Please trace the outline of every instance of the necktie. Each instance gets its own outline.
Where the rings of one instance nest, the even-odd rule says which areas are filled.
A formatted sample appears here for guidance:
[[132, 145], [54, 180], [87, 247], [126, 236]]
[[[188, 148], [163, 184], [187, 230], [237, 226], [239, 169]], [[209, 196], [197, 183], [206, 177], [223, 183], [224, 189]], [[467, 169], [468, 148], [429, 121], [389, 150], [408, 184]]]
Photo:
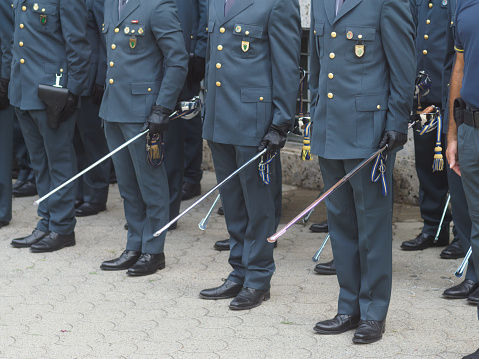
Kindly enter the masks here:
[[119, 18], [121, 15], [122, 10], [128, 1], [129, 0], [119, 0]]
[[336, 0], [336, 15], [343, 4], [345, 0]]
[[235, 0], [225, 0], [225, 17], [232, 6]]

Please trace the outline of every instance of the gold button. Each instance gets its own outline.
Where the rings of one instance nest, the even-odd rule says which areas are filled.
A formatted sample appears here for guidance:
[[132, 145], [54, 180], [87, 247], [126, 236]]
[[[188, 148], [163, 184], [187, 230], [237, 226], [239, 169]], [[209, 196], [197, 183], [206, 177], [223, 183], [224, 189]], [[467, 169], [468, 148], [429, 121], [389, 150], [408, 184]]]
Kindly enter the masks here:
[[23, 64], [25, 63], [25, 61], [22, 57], [22, 59], [20, 59], [20, 63]]
[[64, 70], [61, 68], [60, 71], [62, 74]]
[[44, 8], [42, 8], [42, 12], [45, 12], [47, 10]]
[[423, 50], [423, 55], [427, 55], [428, 51], [427, 50]]
[[218, 51], [222, 51], [223, 47], [222, 45], [218, 45], [217, 47]]
[[358, 39], [362, 39], [363, 37], [360, 33], [358, 36]]
[[18, 26], [22, 29], [24, 28], [24, 24], [22, 23]]
[[337, 35], [336, 32], [332, 32], [331, 35], [332, 38], [336, 38]]
[[116, 45], [114, 44], [112, 44], [111, 47], [113, 50], [116, 49]]
[[328, 76], [329, 79], [333, 79], [334, 78], [334, 74], [333, 73], [329, 73]]
[[377, 105], [377, 109], [380, 110], [381, 108], [381, 106], [379, 105]]
[[333, 94], [332, 93], [328, 93], [328, 95], [327, 95], [329, 99], [332, 99], [333, 98]]
[[116, 33], [118, 33], [120, 31], [119, 28], [115, 28], [114, 31]]
[[26, 11], [26, 6], [22, 6], [22, 10], [25, 11]]
[[217, 63], [216, 66], [217, 69], [220, 69], [222, 67], [221, 63]]
[[431, 3], [429, 3], [429, 8], [432, 8], [433, 6], [433, 4]]
[[336, 58], [335, 57], [335, 54], [334, 53], [330, 53], [329, 57], [332, 59]]
[[192, 39], [195, 37], [192, 35], [189, 37]]
[[263, 97], [259, 97], [259, 100], [262, 101], [265, 99]]
[[217, 81], [216, 84], [217, 87], [220, 87], [221, 86], [221, 82]]
[[224, 33], [225, 32], [225, 28], [223, 27], [220, 28], [220, 33]]
[[109, 81], [110, 84], [113, 84], [114, 82], [113, 78], [112, 80], [111, 78]]
[[424, 35], [424, 39], [427, 40], [428, 39], [428, 35], [426, 35], [428, 34]]
[[249, 35], [249, 31], [245, 31], [245, 35]]
[[19, 42], [19, 46], [22, 47], [24, 46], [24, 43], [23, 42]]
[[148, 88], [147, 91], [150, 92], [151, 92], [151, 88]]
[[452, 27], [454, 23], [452, 20], [450, 24]]
[[207, 33], [208, 32], [208, 28], [206, 28]]
[[432, 22], [428, 19], [427, 18], [426, 24], [430, 24]]
[[317, 33], [315, 29], [314, 32], [315, 35]]
[[111, 68], [112, 67], [114, 66], [114, 62], [110, 62], [109, 64]]

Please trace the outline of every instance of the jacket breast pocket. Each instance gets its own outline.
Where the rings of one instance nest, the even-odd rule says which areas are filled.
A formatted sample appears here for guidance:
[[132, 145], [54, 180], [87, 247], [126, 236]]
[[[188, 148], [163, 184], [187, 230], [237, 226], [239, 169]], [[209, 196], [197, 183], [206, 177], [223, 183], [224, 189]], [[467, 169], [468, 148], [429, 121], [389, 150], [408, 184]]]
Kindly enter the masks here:
[[314, 24], [313, 34], [317, 50], [317, 54], [320, 59], [323, 57], [324, 53], [324, 23], [316, 22]]
[[145, 117], [149, 115], [151, 111], [152, 107], [155, 103], [159, 93], [161, 83], [159, 80], [154, 82], [135, 82], [131, 83], [131, 102], [130, 107], [135, 116], [141, 117]]
[[29, 21], [34, 29], [40, 32], [55, 32], [60, 30], [60, 23], [59, 12], [55, 3], [38, 2], [34, 4], [31, 11], [29, 15]]
[[263, 26], [257, 25], [251, 25], [245, 24], [235, 23], [233, 30], [233, 40], [231, 46], [233, 47], [232, 52], [233, 57], [248, 58], [254, 57], [258, 49], [259, 42], [260, 42], [263, 35]]
[[345, 53], [345, 58], [348, 62], [359, 63], [366, 63], [370, 62], [374, 59], [376, 48], [376, 30], [374, 27], [366, 26], [346, 26], [346, 34], [342, 35], [347, 37], [347, 45], [344, 49]]
[[380, 138], [385, 128], [386, 116], [388, 105], [388, 94], [378, 94], [376, 95], [359, 95], [355, 97], [356, 105], [356, 145], [361, 148], [374, 148], [379, 144]]
[[127, 52], [134, 54], [135, 53], [140, 53], [145, 51], [147, 47], [145, 41], [145, 24], [128, 24], [119, 30], [124, 34], [123, 46], [127, 45], [126, 46]]
[[241, 88], [241, 112], [240, 131], [241, 133], [251, 137], [263, 137], [270, 125], [271, 121], [272, 95], [272, 89], [268, 87], [264, 88]]

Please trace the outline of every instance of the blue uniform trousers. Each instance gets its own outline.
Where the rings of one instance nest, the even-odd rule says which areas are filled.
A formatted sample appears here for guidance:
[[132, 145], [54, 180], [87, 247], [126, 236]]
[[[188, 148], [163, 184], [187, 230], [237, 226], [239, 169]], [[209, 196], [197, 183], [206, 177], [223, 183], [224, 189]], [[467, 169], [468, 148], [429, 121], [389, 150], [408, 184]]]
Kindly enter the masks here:
[[[359, 315], [362, 320], [385, 320], [390, 300], [392, 280], [392, 212], [393, 208], [392, 177], [395, 158], [395, 154], [391, 154], [386, 161], [386, 180], [389, 192], [387, 196], [382, 196], [380, 183], [373, 183], [370, 178], [373, 164], [370, 163], [326, 199], [328, 218], [328, 224], [332, 240], [331, 242], [340, 290], [338, 302], [338, 314]], [[330, 188], [362, 161], [361, 159], [341, 160], [332, 160], [319, 157], [320, 167], [326, 189]]]
[[13, 134], [14, 112], [13, 107], [9, 106], [7, 109], [0, 111], [0, 121], [2, 125], [0, 133], [0, 147], [1, 145], [0, 154], [0, 222], [9, 222], [12, 218], [12, 181], [11, 177], [12, 173], [12, 162], [13, 140]]
[[[169, 205], [168, 182], [164, 165], [157, 167], [150, 165], [147, 160], [147, 153], [145, 149], [146, 135], [132, 143], [126, 148], [113, 155], [113, 162], [115, 167], [120, 194], [124, 201], [125, 216], [128, 224], [128, 232], [126, 249], [151, 254], [158, 254], [164, 252], [164, 246], [166, 231], [159, 237], [154, 237], [153, 234], [169, 222]], [[104, 121], [106, 137], [110, 152], [139, 133], [144, 123], [119, 123]]]
[[[265, 185], [260, 178], [258, 170], [259, 160], [246, 168], [221, 187], [220, 192], [225, 215], [225, 219], [230, 237], [230, 253], [229, 262], [233, 269], [228, 279], [245, 286], [259, 290], [266, 290], [270, 288], [270, 281], [275, 269], [273, 254], [273, 244], [267, 242], [267, 238], [275, 233], [275, 207], [274, 203], [275, 191], [275, 180], [271, 181], [270, 185]], [[228, 145], [209, 141], [209, 145], [212, 151], [214, 165], [218, 184], [238, 168], [257, 154], [257, 147]]]
[[[459, 162], [464, 191], [468, 207], [469, 214], [472, 224], [470, 237], [471, 241], [473, 262], [479, 263], [479, 129], [463, 124], [458, 129], [458, 150]], [[476, 276], [479, 277], [479, 267], [476, 267]], [[478, 319], [479, 317], [479, 306], [478, 308]]]
[[20, 168], [17, 180], [21, 182], [33, 182], [35, 181], [33, 169], [31, 167], [30, 160], [26, 144], [17, 118], [15, 114], [14, 118], [13, 141], [13, 149], [15, 158]]
[[[47, 110], [22, 110], [15, 108], [16, 113], [30, 156], [31, 165], [35, 174], [38, 193], [41, 197], [65, 182], [77, 173], [77, 167], [75, 154], [72, 142], [77, 114], [76, 112], [69, 120], [62, 123], [58, 129], [51, 129], [47, 124]], [[39, 204], [37, 212], [41, 218], [36, 228], [42, 231], [52, 231], [64, 235], [71, 234], [74, 230], [76, 222], [74, 209], [75, 193], [75, 184], [71, 183]]]
[[202, 128], [203, 124], [200, 114], [194, 118], [185, 122], [184, 125], [184, 142], [185, 152], [184, 175], [184, 181], [193, 184], [201, 182], [203, 172], [201, 168], [202, 161], [203, 147]]
[[[79, 165], [79, 170], [86, 168], [108, 153], [108, 147], [104, 133], [101, 128], [101, 120], [98, 115], [100, 107], [93, 104], [93, 99], [90, 95], [81, 99], [82, 106], [79, 110], [78, 114], [77, 123], [78, 132], [81, 140], [75, 142], [75, 148]], [[108, 195], [111, 160], [107, 160], [96, 166], [79, 179], [81, 183], [82, 200], [87, 203], [100, 204], [106, 204]]]

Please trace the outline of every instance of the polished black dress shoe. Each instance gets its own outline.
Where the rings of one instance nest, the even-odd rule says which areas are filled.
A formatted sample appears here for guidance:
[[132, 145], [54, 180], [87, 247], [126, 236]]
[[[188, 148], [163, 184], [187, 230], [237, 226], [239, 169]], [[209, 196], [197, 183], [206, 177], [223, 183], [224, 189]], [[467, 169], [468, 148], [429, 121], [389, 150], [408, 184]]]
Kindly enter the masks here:
[[331, 260], [333, 261], [318, 264], [314, 269], [315, 272], [319, 274], [326, 275], [336, 275], [336, 270], [334, 262], [334, 260]]
[[333, 319], [322, 321], [317, 323], [313, 329], [318, 333], [323, 334], [340, 334], [355, 328], [357, 328], [360, 320], [360, 315], [354, 315], [354, 316], [343, 314], [337, 314]]
[[95, 215], [102, 211], [106, 211], [106, 204], [100, 204], [86, 203], [86, 202], [76, 209], [76, 216], [79, 217], [83, 217], [88, 216]]
[[243, 287], [234, 300], [230, 303], [229, 308], [233, 310], [245, 310], [254, 308], [262, 304], [262, 302], [270, 299], [270, 290], [258, 290], [251, 288]]
[[128, 269], [134, 265], [138, 260], [142, 252], [133, 251], [129, 250], [125, 250], [118, 258], [111, 260], [105, 261], [101, 264], [100, 268], [107, 271], [122, 270]]
[[201, 194], [201, 187], [200, 183], [190, 183], [186, 182], [183, 184], [181, 200], [188, 200]]
[[477, 351], [471, 354], [465, 356], [461, 359], [479, 359], [479, 348]]
[[309, 230], [315, 233], [327, 233], [328, 231], [328, 223], [326, 219], [325, 221], [324, 221], [320, 223], [315, 223], [310, 226]]
[[20, 187], [12, 191], [13, 196], [18, 197], [27, 197], [34, 196], [38, 194], [37, 189], [35, 183], [31, 182], [27, 182]]
[[357, 329], [353, 337], [353, 342], [359, 344], [367, 344], [375, 342], [380, 340], [385, 330], [385, 321], [361, 320]]
[[442, 295], [447, 298], [452, 299], [464, 299], [469, 297], [475, 290], [479, 288], [479, 283], [474, 282], [470, 280], [466, 279], [461, 283], [445, 290]]
[[23, 186], [26, 182], [26, 181], [17, 180], [12, 186], [12, 190], [15, 190]]
[[164, 253], [152, 254], [142, 253], [136, 263], [131, 267], [127, 270], [127, 275], [132, 276], [141, 276], [153, 274], [157, 271], [165, 268], [165, 257]]
[[9, 225], [9, 222], [4, 221], [0, 221], [0, 228], [4, 227]]
[[465, 254], [463, 249], [458, 238], [455, 238], [448, 247], [443, 250], [440, 254], [440, 257], [444, 259], [456, 259], [465, 257]]
[[30, 247], [44, 238], [49, 233], [36, 229], [34, 229], [31, 235], [25, 237], [13, 239], [11, 243], [12, 246], [18, 248], [23, 248]]
[[[230, 249], [230, 239], [225, 239], [227, 240], [222, 240], [215, 242], [214, 246], [214, 250], [215, 249], [219, 251], [229, 251]], [[274, 248], [277, 248], [278, 245], [276, 240], [274, 243]]]
[[467, 302], [474, 305], [478, 305], [479, 301], [479, 288], [473, 292], [473, 293], [468, 296]]
[[219, 210], [218, 208], [217, 214], [222, 215], [224, 215], [224, 211], [223, 207], [219, 207]]
[[75, 234], [73, 231], [71, 234], [65, 235], [53, 232], [49, 232], [45, 237], [36, 243], [31, 245], [30, 251], [35, 253], [46, 252], [50, 252], [58, 250], [67, 247], [74, 246], [76, 243], [75, 238]]
[[426, 234], [422, 233], [418, 235], [415, 239], [403, 242], [401, 245], [401, 249], [408, 251], [422, 250], [433, 246], [438, 247], [448, 246], [448, 233], [444, 234], [447, 231], [441, 231], [438, 241], [434, 243], [435, 236], [430, 236]]
[[199, 295], [200, 298], [205, 299], [224, 299], [233, 298], [237, 296], [243, 287], [243, 285], [230, 280], [226, 280], [221, 286], [202, 290]]

